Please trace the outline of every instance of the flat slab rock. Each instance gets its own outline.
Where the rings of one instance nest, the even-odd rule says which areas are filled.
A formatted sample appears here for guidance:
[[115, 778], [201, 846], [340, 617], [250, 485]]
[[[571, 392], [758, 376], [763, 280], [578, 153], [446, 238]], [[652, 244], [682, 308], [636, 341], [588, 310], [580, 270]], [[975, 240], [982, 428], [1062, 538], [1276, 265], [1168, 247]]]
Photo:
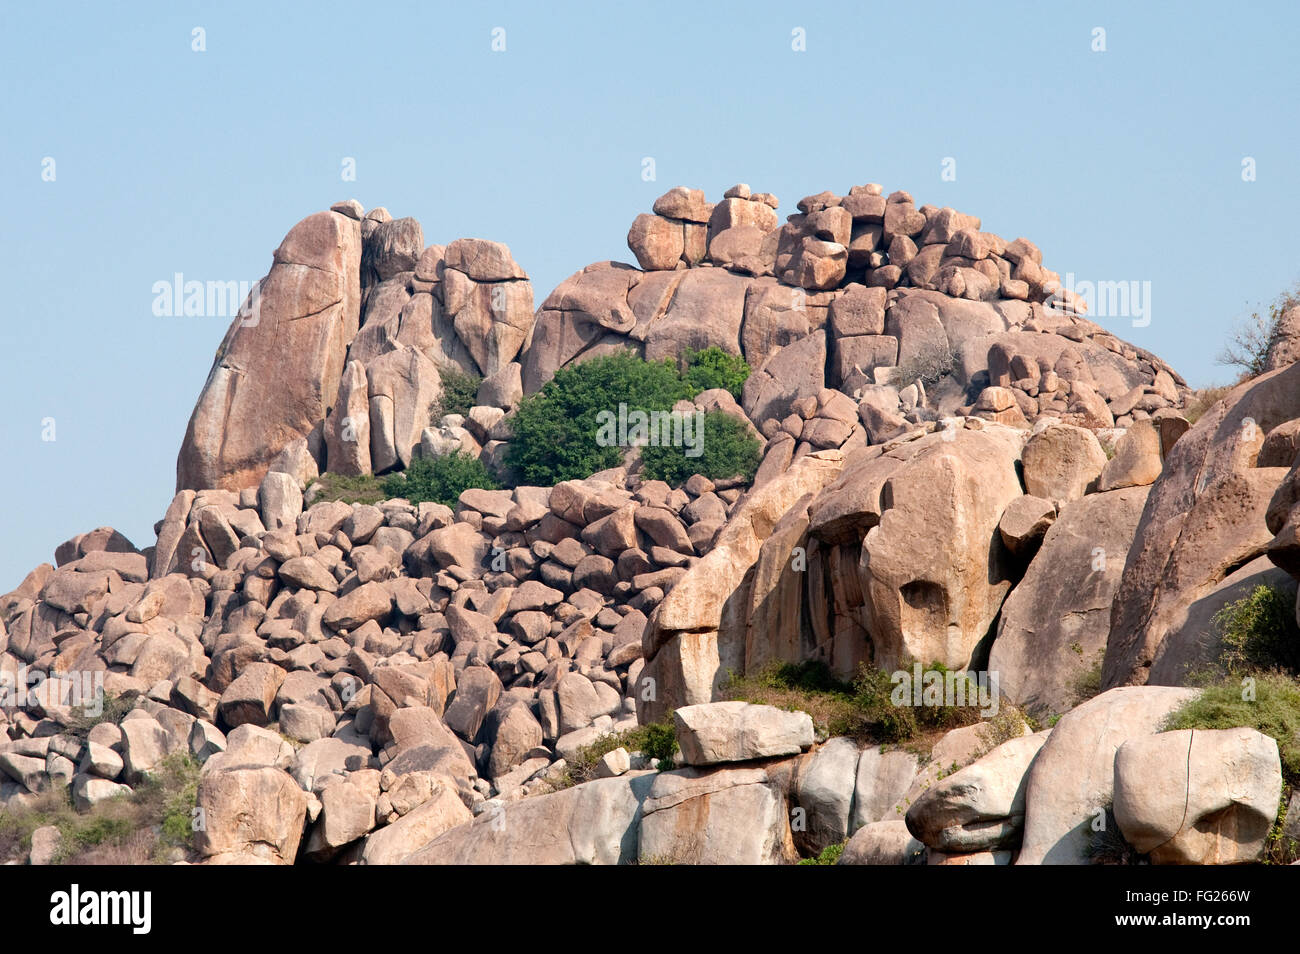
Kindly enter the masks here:
[[674, 711], [675, 729], [683, 764], [696, 766], [752, 760], [794, 754], [811, 747], [814, 737], [812, 718], [806, 713], [785, 711], [771, 706], [734, 701], [685, 706]]

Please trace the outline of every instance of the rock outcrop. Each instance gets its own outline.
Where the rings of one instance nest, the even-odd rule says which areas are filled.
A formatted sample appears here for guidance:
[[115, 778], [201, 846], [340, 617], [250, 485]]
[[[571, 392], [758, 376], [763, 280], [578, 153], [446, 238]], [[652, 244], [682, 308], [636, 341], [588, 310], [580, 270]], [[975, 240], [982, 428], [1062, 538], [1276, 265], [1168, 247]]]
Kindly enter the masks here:
[[[1163, 732], [1167, 717], [1199, 691], [1181, 687], [1192, 669], [1217, 662], [1216, 613], [1263, 583], [1293, 602], [1300, 569], [1300, 394], [1286, 341], [1276, 347], [1271, 372], [1241, 385], [1189, 426], [1186, 385], [1169, 366], [1090, 321], [1031, 242], [982, 232], [979, 219], [868, 185], [805, 197], [782, 223], [775, 197], [738, 184], [713, 204], [698, 189], [672, 188], [630, 226], [631, 264], [598, 261], [567, 278], [535, 307], [530, 279], [503, 243], [470, 237], [429, 245], [419, 222], [345, 201], [294, 226], [221, 346], [179, 451], [176, 492], [144, 550], [107, 526], [72, 538], [0, 600], [0, 675], [41, 674], [42, 696], [0, 708], [0, 805], [21, 807], [61, 783], [80, 811], [138, 788], [181, 755], [201, 763], [196, 802], [206, 820], [192, 857], [210, 864], [449, 864], [790, 863], [843, 844], [842, 864], [1049, 864], [1093, 861], [1101, 832], [1157, 863], [1237, 864], [1261, 859], [1283, 786], [1277, 744], [1253, 729]], [[547, 487], [518, 486], [504, 471], [514, 409], [562, 369], [619, 350], [678, 363], [707, 346], [744, 358], [752, 370], [742, 388], [705, 390], [681, 408], [722, 411], [761, 441], [754, 478], [695, 475], [675, 487], [646, 477], [634, 452], [619, 467]], [[998, 676], [985, 720], [936, 734], [929, 756], [840, 734], [808, 714], [727, 698], [729, 680], [801, 663], [847, 682], [869, 667], [910, 678], [913, 664]], [[383, 475], [456, 450], [481, 458], [509, 489], [468, 489], [449, 505], [396, 498], [367, 503], [331, 500], [321, 475]], [[431, 412], [465, 376], [481, 379], [466, 414]], [[87, 686], [116, 708], [87, 731]], [[57, 832], [32, 837], [33, 863], [57, 857]], [[1104, 656], [1104, 693], [1080, 703], [1081, 686]], [[1027, 714], [1060, 722], [1036, 733]]]

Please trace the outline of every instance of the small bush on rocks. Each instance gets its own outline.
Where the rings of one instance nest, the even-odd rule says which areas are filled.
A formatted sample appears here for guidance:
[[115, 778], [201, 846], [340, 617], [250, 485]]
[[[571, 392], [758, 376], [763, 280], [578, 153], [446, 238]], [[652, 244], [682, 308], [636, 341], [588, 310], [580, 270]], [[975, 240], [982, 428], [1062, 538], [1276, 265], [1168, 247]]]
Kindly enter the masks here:
[[846, 846], [847, 840], [827, 846], [819, 855], [802, 859], [797, 863], [801, 865], [833, 865], [837, 864]]
[[1294, 673], [1300, 668], [1300, 628], [1296, 622], [1294, 601], [1278, 589], [1265, 585], [1258, 585], [1245, 597], [1227, 604], [1215, 615], [1213, 622], [1224, 643], [1221, 662], [1229, 672], [1234, 673], [1278, 667]]
[[667, 722], [644, 724], [631, 729], [603, 736], [579, 750], [576, 756], [566, 764], [565, 774], [558, 787], [567, 788], [593, 779], [596, 767], [605, 755], [620, 748], [659, 760], [659, 770], [666, 771], [673, 767], [672, 760], [678, 749], [674, 728], [670, 716]]
[[0, 861], [22, 861], [30, 850], [32, 834], [39, 828], [52, 825], [60, 829], [60, 845], [54, 862], [64, 864], [105, 863], [168, 863], [178, 856], [188, 856], [193, 850], [193, 817], [201, 765], [187, 754], [176, 753], [161, 761], [132, 793], [105, 800], [83, 813], [74, 808], [67, 786], [59, 786], [44, 792], [28, 805], [0, 810]]
[[444, 416], [451, 414], [467, 415], [470, 408], [476, 404], [478, 390], [482, 382], [482, 377], [452, 368], [440, 371], [442, 394], [431, 403], [429, 411], [430, 423], [436, 426]]
[[346, 503], [375, 504], [388, 498], [383, 488], [383, 478], [372, 475], [347, 476], [331, 472], [325, 472], [308, 486], [306, 498], [314, 503], [341, 501]]
[[435, 458], [416, 458], [405, 471], [390, 474], [382, 480], [384, 498], [403, 497], [413, 504], [431, 501], [455, 508], [461, 492], [472, 488], [492, 490], [501, 488], [481, 460], [458, 450], [450, 454]]
[[134, 708], [134, 698], [126, 698], [110, 693], [104, 693], [101, 704], [95, 707], [98, 711], [94, 711], [84, 706], [72, 708], [69, 721], [64, 729], [63, 733], [84, 739], [95, 725], [102, 723], [118, 724], [126, 714]]
[[[892, 696], [896, 687], [890, 673], [865, 665], [860, 666], [851, 683], [840, 680], [821, 661], [806, 661], [798, 664], [785, 663], [771, 664], [752, 676], [738, 677], [734, 674], [723, 689], [723, 697], [807, 712], [820, 729], [831, 736], [850, 736], [867, 743], [899, 743], [913, 740], [926, 731], [950, 729], [979, 722], [981, 717], [973, 682], [968, 698], [973, 703], [961, 706], [933, 706], [895, 705]], [[922, 671], [946, 674], [949, 670], [935, 662]]]
[[566, 480], [580, 479], [621, 464], [626, 448], [599, 444], [600, 412], [617, 413], [621, 403], [630, 410], [669, 411], [677, 400], [690, 399], [696, 392], [683, 380], [670, 361], [648, 362], [629, 351], [598, 357], [561, 370], [538, 392], [522, 400], [511, 423], [513, 435], [507, 455], [507, 465], [519, 473], [523, 483], [547, 487]]
[[894, 385], [900, 389], [919, 381], [927, 390], [953, 372], [959, 356], [957, 350], [945, 345], [936, 345], [905, 360], [897, 366], [893, 381]]
[[731, 354], [714, 345], [701, 351], [687, 350], [684, 355], [687, 367], [684, 377], [696, 393], [717, 388], [725, 388], [739, 401], [744, 384], [752, 370], [743, 357]]
[[1184, 704], [1168, 716], [1162, 727], [1163, 731], [1186, 729], [1219, 729], [1250, 727], [1276, 740], [1278, 744], [1284, 781], [1292, 787], [1300, 783], [1300, 683], [1282, 672], [1256, 672], [1246, 676], [1232, 675], [1217, 683], [1204, 687], [1200, 695]]

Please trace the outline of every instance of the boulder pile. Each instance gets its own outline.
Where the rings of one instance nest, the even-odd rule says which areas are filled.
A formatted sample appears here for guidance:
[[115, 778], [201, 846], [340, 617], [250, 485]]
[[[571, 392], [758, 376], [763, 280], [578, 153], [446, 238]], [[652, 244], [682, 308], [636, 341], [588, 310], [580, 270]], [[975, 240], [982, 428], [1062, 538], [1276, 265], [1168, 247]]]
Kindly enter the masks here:
[[[737, 184], [713, 204], [698, 189], [672, 188], [633, 222], [627, 241], [637, 264], [595, 262], [563, 281], [534, 312], [531, 282], [503, 243], [466, 237], [428, 246], [420, 223], [344, 201], [295, 225], [222, 342], [179, 451], [176, 493], [143, 549], [107, 526], [71, 538], [0, 601], [0, 686], [23, 686], [0, 699], [0, 812], [66, 783], [79, 810], [134, 791], [178, 754], [201, 764], [194, 857], [209, 863], [787, 863], [843, 845], [842, 863], [932, 864], [1089, 863], [1119, 845], [1156, 863], [1241, 863], [1263, 858], [1283, 789], [1278, 743], [1250, 727], [1162, 732], [1168, 715], [1193, 698], [1186, 673], [1216, 659], [1215, 613], [1263, 582], [1294, 601], [1300, 566], [1300, 370], [1284, 355], [1193, 421], [1186, 384], [1169, 366], [1090, 321], [1031, 242], [981, 231], [979, 219], [868, 185], [806, 197], [782, 224], [776, 197]], [[676, 487], [643, 476], [635, 453], [616, 468], [549, 487], [520, 486], [504, 466], [515, 408], [565, 367], [615, 351], [678, 362], [713, 345], [752, 367], [739, 400], [716, 388], [693, 401], [746, 422], [763, 447], [754, 479], [693, 476]], [[989, 674], [1003, 717], [946, 732], [928, 756], [829, 734], [807, 714], [725, 699], [727, 682], [779, 663], [819, 662], [844, 680], [867, 668], [904, 671], [916, 661]], [[455, 504], [337, 501], [320, 475], [384, 475], [457, 450], [479, 457], [512, 489], [463, 491]], [[431, 415], [451, 378], [482, 379], [468, 413]], [[628, 740], [669, 726], [678, 747], [672, 765]], [[32, 861], [56, 857], [55, 832], [32, 839]]]

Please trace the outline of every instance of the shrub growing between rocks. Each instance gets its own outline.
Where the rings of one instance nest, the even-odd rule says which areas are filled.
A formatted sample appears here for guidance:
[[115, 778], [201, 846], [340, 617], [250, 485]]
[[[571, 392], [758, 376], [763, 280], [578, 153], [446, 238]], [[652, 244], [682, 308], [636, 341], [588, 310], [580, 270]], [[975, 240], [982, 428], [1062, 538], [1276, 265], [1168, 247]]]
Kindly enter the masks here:
[[477, 402], [477, 392], [482, 382], [481, 377], [452, 368], [440, 371], [442, 394], [431, 403], [429, 414], [431, 425], [436, 426], [444, 416], [451, 414], [466, 415]]
[[690, 399], [695, 392], [668, 360], [648, 363], [629, 351], [598, 357], [558, 371], [539, 392], [522, 400], [511, 423], [513, 436], [507, 456], [507, 465], [518, 473], [523, 483], [547, 487], [566, 480], [585, 478], [594, 473], [621, 465], [626, 448], [598, 444], [601, 411], [617, 414], [620, 403], [630, 410], [669, 411], [677, 400]]
[[1215, 616], [1213, 621], [1224, 643], [1221, 661], [1230, 673], [1277, 667], [1293, 672], [1300, 670], [1300, 627], [1296, 623], [1294, 603], [1276, 588], [1259, 584], [1245, 597], [1227, 604]]
[[666, 722], [645, 724], [621, 732], [608, 734], [581, 748], [573, 759], [568, 762], [560, 787], [570, 787], [593, 779], [596, 767], [605, 755], [620, 748], [659, 760], [659, 769], [665, 771], [673, 767], [672, 759], [678, 750], [675, 731], [670, 714]]
[[641, 448], [642, 476], [647, 479], [662, 480], [672, 486], [678, 486], [697, 473], [711, 479], [722, 479], [741, 476], [748, 482], [752, 479], [760, 462], [762, 446], [746, 426], [735, 418], [721, 411], [709, 411], [703, 415], [702, 435], [697, 435], [697, 440], [702, 440], [702, 453], [696, 457], [687, 456], [687, 447], [671, 446], [645, 446]]
[[750, 367], [743, 357], [730, 354], [717, 346], [711, 346], [701, 351], [687, 350], [684, 355], [687, 367], [684, 377], [697, 393], [716, 388], [725, 388], [739, 401], [743, 386], [751, 371]]
[[899, 389], [919, 381], [926, 389], [930, 388], [953, 371], [959, 355], [955, 349], [942, 345], [937, 345], [899, 363], [895, 372], [893, 382]]
[[1257, 672], [1245, 677], [1235, 674], [1216, 684], [1206, 686], [1199, 696], [1187, 702], [1168, 716], [1161, 731], [1185, 729], [1221, 729], [1249, 727], [1275, 739], [1278, 744], [1284, 781], [1292, 788], [1300, 782], [1300, 683], [1286, 674], [1275, 672]]
[[355, 476], [347, 476], [327, 471], [309, 484], [307, 497], [314, 503], [337, 501], [372, 505], [388, 498], [383, 487], [383, 478], [368, 474]]
[[87, 706], [73, 707], [71, 711], [70, 720], [64, 727], [64, 733], [80, 739], [86, 738], [92, 728], [101, 723], [119, 724], [124, 716], [134, 708], [134, 699], [128, 698], [105, 692], [99, 705], [93, 709]]
[[67, 786], [52, 788], [27, 805], [0, 809], [0, 862], [22, 861], [30, 849], [32, 834], [39, 828], [52, 825], [60, 830], [60, 844], [54, 862], [65, 864], [115, 864], [170, 863], [177, 852], [188, 856], [193, 849], [193, 816], [201, 765], [187, 754], [177, 753], [162, 760], [132, 793], [101, 801], [84, 814], [73, 807]]
[[[832, 736], [849, 736], [865, 743], [894, 743], [907, 742], [930, 730], [954, 728], [979, 722], [981, 718], [974, 682], [967, 697], [972, 703], [961, 706], [929, 706], [895, 705], [892, 698], [895, 686], [890, 673], [862, 664], [851, 682], [840, 681], [821, 661], [809, 660], [798, 664], [780, 663], [769, 664], [757, 673], [744, 677], [733, 675], [723, 689], [723, 697], [807, 712], [818, 726]], [[922, 671], [944, 674], [949, 671], [941, 664], [933, 663]]]
[[458, 450], [440, 458], [416, 458], [405, 471], [391, 474], [382, 480], [382, 489], [386, 498], [403, 497], [413, 504], [431, 501], [455, 508], [461, 492], [472, 488], [492, 490], [501, 488], [481, 460]]
[[818, 855], [800, 860], [797, 864], [802, 865], [833, 865], [837, 864], [846, 846], [847, 841], [842, 841], [828, 846]]

